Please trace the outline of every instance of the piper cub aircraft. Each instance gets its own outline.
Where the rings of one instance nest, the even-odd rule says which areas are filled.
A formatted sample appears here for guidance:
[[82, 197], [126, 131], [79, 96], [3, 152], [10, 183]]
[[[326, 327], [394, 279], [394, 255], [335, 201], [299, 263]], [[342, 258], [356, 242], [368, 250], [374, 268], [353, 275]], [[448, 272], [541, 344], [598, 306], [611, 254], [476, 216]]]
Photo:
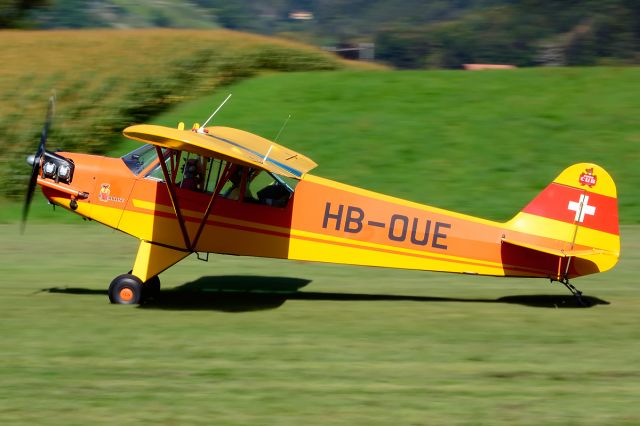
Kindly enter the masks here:
[[136, 304], [160, 290], [159, 274], [194, 252], [203, 257], [211, 253], [496, 276], [543, 278], [563, 283], [581, 302], [580, 293], [568, 280], [611, 269], [617, 262], [620, 248], [616, 187], [610, 175], [596, 164], [582, 163], [570, 166], [509, 221], [500, 223], [411, 202], [315, 176], [309, 173], [317, 165], [311, 159], [267, 139], [242, 130], [221, 126], [184, 128], [182, 122], [175, 128], [153, 125], [135, 125], [124, 129], [124, 136], [142, 143], [139, 148], [119, 158], [45, 150], [45, 145], [52, 115], [49, 111], [38, 150], [31, 160], [33, 169], [23, 213], [23, 227], [37, 182], [49, 202], [140, 239], [140, 243], [131, 272], [115, 277], [108, 290], [111, 303]]

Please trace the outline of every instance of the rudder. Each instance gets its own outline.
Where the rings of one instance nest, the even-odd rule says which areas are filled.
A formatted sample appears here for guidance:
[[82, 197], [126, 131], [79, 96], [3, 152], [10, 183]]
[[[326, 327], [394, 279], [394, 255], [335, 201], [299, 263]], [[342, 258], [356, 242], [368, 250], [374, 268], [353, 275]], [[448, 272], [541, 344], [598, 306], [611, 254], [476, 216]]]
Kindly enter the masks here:
[[578, 163], [567, 168], [506, 225], [508, 229], [532, 236], [539, 246], [565, 253], [565, 256], [588, 259], [596, 268], [582, 271], [575, 269], [571, 275], [576, 276], [608, 270], [616, 264], [620, 250], [617, 198], [617, 191], [614, 181], [604, 168], [590, 163]]

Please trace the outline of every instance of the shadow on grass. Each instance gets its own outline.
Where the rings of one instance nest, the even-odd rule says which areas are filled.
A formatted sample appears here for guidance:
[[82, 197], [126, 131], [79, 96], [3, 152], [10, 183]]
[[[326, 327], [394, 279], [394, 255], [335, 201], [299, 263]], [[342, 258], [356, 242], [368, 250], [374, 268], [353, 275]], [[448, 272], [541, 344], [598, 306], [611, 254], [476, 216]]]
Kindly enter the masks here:
[[[478, 298], [438, 297], [380, 294], [330, 293], [320, 292], [303, 292], [299, 290], [312, 282], [307, 279], [284, 277], [245, 276], [207, 276], [171, 289], [162, 291], [156, 296], [145, 301], [140, 307], [145, 309], [186, 310], [211, 310], [227, 312], [244, 312], [279, 308], [288, 300], [306, 300], [348, 302], [370, 301], [430, 302], [485, 303], [517, 304], [525, 306], [543, 308], [583, 308], [598, 305], [609, 305], [607, 301], [591, 296], [581, 296], [587, 306], [580, 305], [574, 296], [568, 295], [518, 295], [501, 297], [496, 299]], [[51, 293], [86, 295], [107, 295], [107, 291], [81, 288], [51, 288], [42, 290]]]
[[242, 276], [207, 276], [166, 291], [162, 291], [157, 297], [145, 301], [140, 307], [146, 309], [191, 310], [214, 310], [226, 312], [245, 312], [278, 308], [288, 300], [290, 295], [295, 294], [303, 287], [307, 286], [311, 281], [306, 279], [286, 277]]

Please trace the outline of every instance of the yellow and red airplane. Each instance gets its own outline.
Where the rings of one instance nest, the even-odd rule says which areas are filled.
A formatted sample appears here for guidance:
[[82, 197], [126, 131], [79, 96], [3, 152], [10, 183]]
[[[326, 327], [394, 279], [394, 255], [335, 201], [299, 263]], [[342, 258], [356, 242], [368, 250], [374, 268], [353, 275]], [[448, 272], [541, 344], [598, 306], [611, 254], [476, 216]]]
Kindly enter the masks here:
[[482, 275], [544, 278], [563, 283], [580, 300], [580, 293], [568, 280], [611, 269], [617, 262], [620, 251], [616, 187], [610, 175], [596, 164], [580, 163], [567, 168], [511, 220], [500, 223], [395, 198], [309, 174], [316, 165], [312, 160], [279, 144], [243, 130], [218, 126], [185, 128], [181, 122], [177, 129], [154, 125], [135, 125], [124, 129], [124, 136], [144, 143], [137, 149], [119, 158], [45, 150], [45, 145], [51, 117], [49, 112], [37, 153], [31, 160], [33, 168], [23, 214], [23, 227], [37, 182], [49, 202], [138, 238], [140, 245], [131, 272], [114, 278], [108, 289], [111, 303], [136, 304], [160, 289], [159, 274], [192, 253], [214, 253]]

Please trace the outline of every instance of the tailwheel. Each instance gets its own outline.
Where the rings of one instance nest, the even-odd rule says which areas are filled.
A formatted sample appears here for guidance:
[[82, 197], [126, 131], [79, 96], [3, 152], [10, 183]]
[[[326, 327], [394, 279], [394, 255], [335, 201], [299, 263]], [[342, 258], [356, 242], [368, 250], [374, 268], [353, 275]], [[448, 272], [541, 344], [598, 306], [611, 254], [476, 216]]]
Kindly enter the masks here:
[[587, 307], [592, 306], [582, 297], [583, 293], [570, 283], [568, 278], [563, 278], [560, 282], [571, 292], [576, 299], [577, 303], [581, 306], [583, 307]]
[[115, 278], [110, 284], [108, 292], [110, 302], [116, 304], [139, 304], [142, 299], [143, 285], [140, 279], [133, 275], [129, 274], [124, 274]]

